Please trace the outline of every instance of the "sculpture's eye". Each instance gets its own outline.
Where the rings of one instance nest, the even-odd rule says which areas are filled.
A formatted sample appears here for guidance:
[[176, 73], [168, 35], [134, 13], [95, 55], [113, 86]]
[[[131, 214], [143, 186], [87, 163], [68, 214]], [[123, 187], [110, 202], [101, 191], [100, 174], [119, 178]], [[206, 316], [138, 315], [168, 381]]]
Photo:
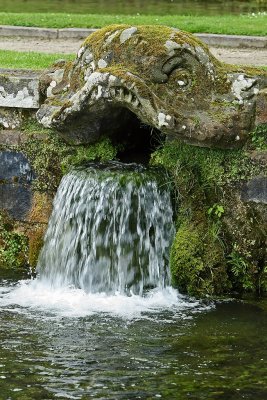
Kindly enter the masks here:
[[177, 86], [182, 89], [187, 89], [190, 87], [192, 80], [190, 74], [190, 73], [186, 67], [185, 62], [185, 60], [180, 57], [174, 57], [165, 62], [165, 63], [162, 68], [163, 73], [167, 75], [169, 80], [176, 88]]
[[192, 82], [192, 78], [189, 72], [189, 71], [182, 69], [178, 69], [174, 71], [172, 75], [172, 80], [174, 80], [176, 85], [177, 86], [182, 89], [187, 89], [191, 86]]
[[182, 68], [178, 68], [174, 70], [173, 70], [169, 77], [169, 82], [174, 86], [172, 87], [177, 88], [177, 87], [180, 89], [185, 90], [189, 89], [192, 83], [192, 74], [186, 69]]
[[172, 72], [174, 70], [177, 68], [182, 66], [183, 60], [179, 57], [173, 57], [166, 61], [162, 68], [163, 73], [169, 76]]

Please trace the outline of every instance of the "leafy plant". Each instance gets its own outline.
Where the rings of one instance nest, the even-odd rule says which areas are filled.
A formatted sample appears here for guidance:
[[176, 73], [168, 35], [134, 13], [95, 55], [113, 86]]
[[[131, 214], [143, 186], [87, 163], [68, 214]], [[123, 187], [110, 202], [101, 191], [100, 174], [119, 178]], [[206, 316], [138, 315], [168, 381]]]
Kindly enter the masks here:
[[267, 150], [267, 124], [263, 124], [258, 126], [257, 126], [253, 132], [251, 134], [251, 141], [254, 148], [258, 150]]
[[0, 212], [0, 267], [13, 269], [24, 266], [27, 264], [28, 241], [25, 235], [22, 234], [13, 230], [12, 222], [6, 214]]
[[207, 212], [208, 214], [208, 216], [214, 216], [214, 215], [220, 219], [223, 215], [225, 211], [223, 206], [219, 204], [214, 204], [213, 206], [209, 208]]
[[251, 269], [249, 264], [247, 260], [242, 257], [238, 250], [238, 245], [234, 243], [233, 249], [229, 256], [229, 259], [228, 264], [230, 265], [231, 271], [235, 278], [236, 284], [247, 290], [248, 289], [253, 289], [254, 286], [251, 274]]

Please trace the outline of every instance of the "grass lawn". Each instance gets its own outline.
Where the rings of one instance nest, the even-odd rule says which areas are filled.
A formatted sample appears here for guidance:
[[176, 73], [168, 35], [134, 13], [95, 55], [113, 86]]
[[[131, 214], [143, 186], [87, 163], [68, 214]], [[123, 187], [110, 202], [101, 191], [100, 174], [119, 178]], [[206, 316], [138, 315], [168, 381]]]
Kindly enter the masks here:
[[74, 59], [75, 55], [73, 54], [63, 54], [57, 53], [53, 54], [49, 54], [34, 52], [19, 52], [4, 50], [0, 50], [0, 68], [29, 69], [38, 70], [46, 68], [52, 65], [56, 61], [60, 59], [65, 59], [67, 60]]
[[[52, 65], [56, 61], [60, 59], [71, 60], [75, 58], [75, 54], [64, 54], [56, 53], [52, 54], [33, 52], [21, 52], [5, 50], [0, 50], [0, 68], [23, 69], [28, 69], [37, 70], [44, 69]], [[267, 70], [267, 66], [257, 67], [259, 68]]]
[[51, 13], [6, 13], [0, 12], [0, 25], [8, 25], [40, 27], [57, 28], [72, 28], [70, 27], [97, 28], [112, 24], [122, 24], [122, 23], [134, 25], [147, 24], [155, 24], [171, 26], [194, 33], [201, 32], [208, 33], [247, 35], [252, 35], [267, 36], [267, 13], [251, 15], [233, 15], [211, 16], [196, 16], [166, 15], [161, 16], [151, 15], [123, 15], [81, 14]]

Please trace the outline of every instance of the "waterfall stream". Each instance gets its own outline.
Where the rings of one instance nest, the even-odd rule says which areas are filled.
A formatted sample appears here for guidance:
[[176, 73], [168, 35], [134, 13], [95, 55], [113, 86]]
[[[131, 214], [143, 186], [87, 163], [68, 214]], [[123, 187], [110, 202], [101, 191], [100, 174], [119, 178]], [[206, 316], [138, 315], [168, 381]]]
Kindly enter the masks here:
[[128, 294], [143, 295], [144, 291], [151, 288], [165, 288], [170, 282], [168, 261], [170, 245], [174, 232], [170, 194], [168, 187], [164, 183], [162, 172], [157, 169], [149, 169], [136, 164], [124, 164], [116, 162], [112, 162], [104, 164], [90, 164], [85, 167], [74, 170], [63, 178], [54, 201], [54, 207], [39, 260], [37, 269], [40, 280], [56, 288], [69, 286], [82, 289], [88, 293]]

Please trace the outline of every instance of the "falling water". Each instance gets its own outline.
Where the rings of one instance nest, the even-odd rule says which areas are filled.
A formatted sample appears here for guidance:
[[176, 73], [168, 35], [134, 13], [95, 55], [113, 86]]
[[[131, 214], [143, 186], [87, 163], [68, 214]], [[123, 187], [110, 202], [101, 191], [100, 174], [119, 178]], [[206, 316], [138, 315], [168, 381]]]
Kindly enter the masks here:
[[76, 169], [63, 178], [54, 201], [54, 208], [49, 224], [43, 248], [40, 255], [38, 265], [39, 278], [53, 287], [64, 287], [69, 286], [82, 289], [88, 293], [131, 294], [143, 295], [145, 289], [156, 288], [163, 288], [169, 284], [169, 278], [168, 257], [170, 245], [174, 232], [170, 194], [168, 189], [158, 169], [148, 169], [135, 164], [123, 164], [115, 162], [104, 164], [90, 164], [86, 167]]

